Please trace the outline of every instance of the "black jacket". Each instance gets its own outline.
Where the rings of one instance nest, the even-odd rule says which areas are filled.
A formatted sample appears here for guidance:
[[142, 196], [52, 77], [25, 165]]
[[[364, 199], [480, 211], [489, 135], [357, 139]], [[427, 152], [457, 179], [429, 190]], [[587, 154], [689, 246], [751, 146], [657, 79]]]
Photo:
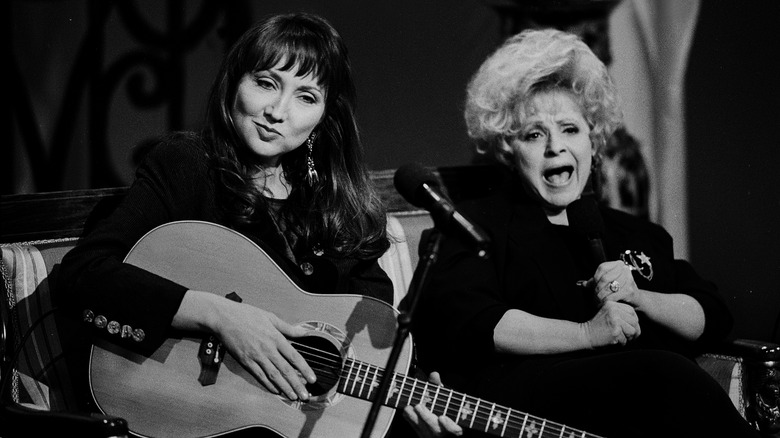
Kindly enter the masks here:
[[[98, 223], [64, 258], [57, 274], [58, 299], [73, 319], [93, 319], [101, 316], [120, 325], [142, 330], [143, 337], [121, 337], [90, 321], [84, 321], [93, 333], [140, 352], [152, 352], [169, 336], [168, 329], [187, 288], [149, 272], [122, 262], [131, 248], [145, 233], [162, 224], [180, 220], [199, 220], [227, 226], [218, 207], [215, 186], [201, 138], [194, 135], [175, 135], [153, 148], [137, 171], [136, 178], [124, 200], [112, 214]], [[320, 255], [309, 249], [304, 253], [295, 254], [295, 261], [287, 257], [285, 240], [268, 214], [266, 219], [251, 227], [236, 230], [257, 244], [305, 291], [317, 293], [347, 293], [371, 296], [392, 304], [393, 291], [391, 282], [375, 259], [338, 258]]]

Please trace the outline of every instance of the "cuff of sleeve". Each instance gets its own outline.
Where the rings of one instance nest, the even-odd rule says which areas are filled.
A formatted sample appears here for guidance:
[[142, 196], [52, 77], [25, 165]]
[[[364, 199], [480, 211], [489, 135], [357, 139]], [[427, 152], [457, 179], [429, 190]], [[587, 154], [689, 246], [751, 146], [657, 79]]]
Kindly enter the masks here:
[[705, 317], [705, 327], [703, 332], [697, 342], [707, 344], [723, 340], [730, 332], [733, 326], [733, 318], [730, 312], [723, 302], [713, 297], [706, 292], [695, 290], [684, 292], [693, 297], [702, 307]]
[[494, 334], [495, 328], [500, 320], [509, 309], [504, 306], [493, 306], [482, 310], [474, 319], [474, 323], [467, 329], [472, 330], [473, 342], [477, 347], [475, 353], [480, 354], [491, 354], [495, 352]]

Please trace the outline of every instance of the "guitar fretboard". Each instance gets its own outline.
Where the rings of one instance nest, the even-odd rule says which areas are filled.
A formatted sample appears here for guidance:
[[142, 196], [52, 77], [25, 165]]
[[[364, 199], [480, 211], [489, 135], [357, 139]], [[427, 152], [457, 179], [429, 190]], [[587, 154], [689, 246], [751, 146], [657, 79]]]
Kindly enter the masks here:
[[[485, 432], [495, 436], [531, 438], [601, 438], [595, 435], [474, 397], [398, 373], [393, 373], [391, 383], [382, 403], [387, 406], [399, 408], [409, 405], [422, 404], [437, 416], [444, 415], [452, 419], [462, 427]], [[338, 391], [347, 395], [371, 401], [376, 397], [385, 370], [370, 364], [348, 358], [344, 363], [338, 385]]]

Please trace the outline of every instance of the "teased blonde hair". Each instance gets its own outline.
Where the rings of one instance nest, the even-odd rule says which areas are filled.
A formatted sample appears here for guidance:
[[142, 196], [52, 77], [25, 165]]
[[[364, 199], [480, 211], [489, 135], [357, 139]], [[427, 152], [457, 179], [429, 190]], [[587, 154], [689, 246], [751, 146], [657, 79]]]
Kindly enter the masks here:
[[529, 113], [529, 106], [534, 96], [541, 91], [562, 90], [572, 93], [578, 101], [584, 117], [591, 129], [590, 136], [598, 155], [603, 150], [607, 139], [622, 122], [616, 90], [605, 66], [586, 45], [576, 35], [553, 29], [527, 30], [506, 40], [494, 53], [487, 58], [469, 82], [464, 113], [469, 136], [477, 142], [477, 153], [490, 155], [501, 164], [513, 166], [512, 151], [507, 140], [517, 134]]

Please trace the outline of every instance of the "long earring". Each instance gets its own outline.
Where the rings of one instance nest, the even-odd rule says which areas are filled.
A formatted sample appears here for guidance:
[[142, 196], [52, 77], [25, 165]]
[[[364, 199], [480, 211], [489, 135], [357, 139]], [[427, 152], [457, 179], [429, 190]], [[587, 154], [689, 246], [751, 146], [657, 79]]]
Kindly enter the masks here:
[[315, 168], [313, 157], [313, 147], [315, 135], [313, 134], [307, 138], [306, 144], [308, 149], [307, 158], [307, 169], [306, 180], [309, 186], [313, 186], [318, 183], [319, 179], [318, 173]]

